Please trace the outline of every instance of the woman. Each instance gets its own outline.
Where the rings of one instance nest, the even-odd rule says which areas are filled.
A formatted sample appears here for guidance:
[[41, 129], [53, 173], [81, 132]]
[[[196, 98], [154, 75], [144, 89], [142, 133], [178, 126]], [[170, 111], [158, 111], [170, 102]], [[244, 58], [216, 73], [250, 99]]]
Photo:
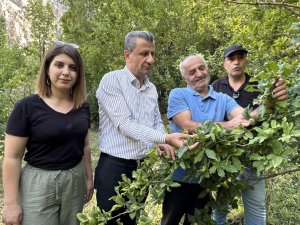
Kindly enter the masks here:
[[[6, 131], [3, 167], [4, 204], [3, 213], [3, 221], [5, 225], [45, 225], [79, 225], [76, 214], [82, 211], [84, 203], [88, 202], [93, 194], [93, 175], [91, 163], [91, 152], [89, 142], [88, 130], [90, 125], [89, 120], [89, 107], [86, 101], [86, 93], [85, 78], [82, 59], [77, 50], [78, 46], [59, 41], [50, 48], [46, 54], [37, 79], [37, 93], [29, 96], [17, 102], [9, 118]], [[24, 152], [26, 165], [21, 169]]]

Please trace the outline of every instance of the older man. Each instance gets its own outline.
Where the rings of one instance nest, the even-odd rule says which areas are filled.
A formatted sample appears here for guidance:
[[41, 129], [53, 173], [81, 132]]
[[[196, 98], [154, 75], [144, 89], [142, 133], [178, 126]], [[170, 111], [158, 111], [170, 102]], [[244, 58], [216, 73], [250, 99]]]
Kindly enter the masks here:
[[[167, 116], [170, 122], [172, 132], [180, 132], [186, 129], [189, 133], [193, 133], [199, 127], [199, 123], [207, 121], [212, 121], [219, 122], [224, 128], [232, 129], [241, 126], [249, 126], [249, 121], [245, 120], [242, 116], [244, 109], [237, 104], [232, 98], [225, 94], [215, 92], [212, 87], [208, 85], [210, 81], [210, 77], [207, 65], [204, 59], [201, 55], [192, 55], [185, 58], [180, 64], [180, 70], [183, 78], [187, 82], [187, 87], [173, 89], [169, 95]], [[170, 192], [166, 192], [163, 204], [163, 215], [161, 225], [173, 225], [178, 224], [184, 214], [185, 220], [184, 224], [188, 224], [187, 215], [189, 214], [193, 215], [195, 208], [203, 208], [209, 199], [207, 197], [199, 200], [198, 196], [205, 189], [199, 184], [199, 180], [193, 179], [194, 180], [186, 179], [187, 173], [181, 166], [174, 172], [173, 179], [182, 185], [177, 188], [173, 188]], [[226, 116], [230, 121], [223, 122]]]
[[[179, 67], [183, 78], [187, 83], [187, 87], [173, 89], [169, 95], [167, 116], [170, 121], [171, 132], [179, 132], [186, 129], [189, 133], [193, 133], [199, 127], [199, 123], [207, 121], [214, 121], [220, 123], [225, 129], [232, 129], [241, 126], [249, 126], [249, 121], [245, 120], [242, 115], [244, 108], [238, 105], [235, 100], [226, 94], [216, 92], [212, 86], [208, 85], [210, 81], [207, 64], [201, 55], [192, 55], [187, 57], [180, 63]], [[178, 224], [184, 214], [185, 218], [184, 224], [189, 224], [187, 217], [188, 214], [193, 215], [196, 208], [203, 208], [207, 202], [208, 198], [199, 199], [198, 196], [204, 189], [199, 182], [199, 180], [185, 178], [189, 174], [182, 168], [180, 167], [174, 172], [173, 179], [182, 185], [177, 188], [172, 188], [170, 192], [166, 192], [163, 204], [163, 215], [161, 225], [173, 225]], [[257, 111], [251, 113], [255, 115]], [[224, 121], [224, 117], [229, 120]], [[276, 88], [274, 92], [279, 91]]]
[[[101, 153], [95, 172], [95, 184], [97, 201], [97, 205], [106, 211], [111, 209], [115, 202], [109, 199], [116, 194], [114, 189], [118, 184], [121, 179], [122, 174], [131, 177], [133, 171], [137, 168], [139, 161], [143, 159], [148, 151], [156, 142], [161, 150], [174, 157], [174, 152], [171, 146], [181, 147], [183, 144], [181, 140], [189, 135], [178, 133], [166, 134], [159, 110], [158, 105], [158, 95], [155, 86], [149, 81], [148, 77], [154, 62], [154, 36], [148, 31], [132, 31], [127, 34], [125, 38], [125, 49], [124, 54], [126, 65], [123, 69], [110, 72], [104, 75], [99, 85], [96, 95], [98, 100], [99, 106], [100, 145]], [[120, 218], [124, 225], [136, 224], [126, 213]], [[114, 219], [107, 224], [117, 224]], [[114, 214], [114, 215], [124, 212], [120, 211]]]

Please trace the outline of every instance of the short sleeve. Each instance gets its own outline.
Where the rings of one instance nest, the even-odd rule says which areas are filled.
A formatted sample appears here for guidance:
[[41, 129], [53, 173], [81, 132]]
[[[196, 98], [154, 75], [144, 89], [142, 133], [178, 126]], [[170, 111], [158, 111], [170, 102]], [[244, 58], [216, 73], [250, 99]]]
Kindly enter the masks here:
[[230, 112], [231, 114], [231, 111], [238, 107], [239, 107], [239, 106], [235, 100], [231, 97], [225, 94], [224, 95], [226, 98], [226, 114], [227, 116]]
[[88, 103], [89, 102], [85, 102], [82, 106], [87, 116], [88, 122], [88, 127], [90, 130], [91, 126], [90, 113], [90, 107]]
[[183, 94], [182, 90], [178, 88], [176, 88], [171, 91], [169, 95], [168, 104], [167, 116], [169, 120], [175, 115], [185, 110], [189, 109], [189, 106], [188, 106]]
[[29, 116], [29, 112], [28, 101], [24, 99], [16, 103], [9, 117], [7, 125], [6, 132], [7, 134], [16, 135], [14, 136], [28, 137], [30, 132]]

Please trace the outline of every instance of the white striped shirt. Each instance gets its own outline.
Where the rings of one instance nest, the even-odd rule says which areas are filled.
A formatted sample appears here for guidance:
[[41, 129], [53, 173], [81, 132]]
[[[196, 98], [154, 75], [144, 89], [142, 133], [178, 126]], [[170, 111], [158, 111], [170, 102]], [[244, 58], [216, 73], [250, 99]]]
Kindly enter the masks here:
[[101, 151], [116, 157], [128, 159], [140, 159], [144, 158], [147, 151], [153, 147], [154, 143], [164, 143], [166, 135], [158, 105], [158, 94], [155, 86], [146, 78], [143, 86], [140, 88], [139, 80], [126, 68], [110, 72], [104, 75], [100, 83], [96, 93], [99, 106], [99, 121], [100, 135], [99, 146]]

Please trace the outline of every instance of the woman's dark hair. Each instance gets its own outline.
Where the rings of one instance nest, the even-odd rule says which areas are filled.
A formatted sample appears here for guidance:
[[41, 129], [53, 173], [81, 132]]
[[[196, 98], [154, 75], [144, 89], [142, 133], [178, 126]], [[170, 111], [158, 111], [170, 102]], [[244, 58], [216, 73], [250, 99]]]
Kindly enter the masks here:
[[74, 85], [70, 91], [70, 95], [72, 96], [74, 103], [75, 108], [80, 107], [86, 100], [86, 85], [83, 61], [81, 56], [77, 49], [76, 45], [72, 44], [66, 43], [59, 41], [49, 48], [45, 56], [40, 69], [37, 80], [36, 89], [37, 94], [42, 97], [46, 96], [49, 97], [52, 95], [50, 85], [50, 80], [48, 74], [49, 68], [51, 63], [55, 57], [61, 54], [65, 54], [72, 58], [75, 64], [77, 75], [76, 81]]

